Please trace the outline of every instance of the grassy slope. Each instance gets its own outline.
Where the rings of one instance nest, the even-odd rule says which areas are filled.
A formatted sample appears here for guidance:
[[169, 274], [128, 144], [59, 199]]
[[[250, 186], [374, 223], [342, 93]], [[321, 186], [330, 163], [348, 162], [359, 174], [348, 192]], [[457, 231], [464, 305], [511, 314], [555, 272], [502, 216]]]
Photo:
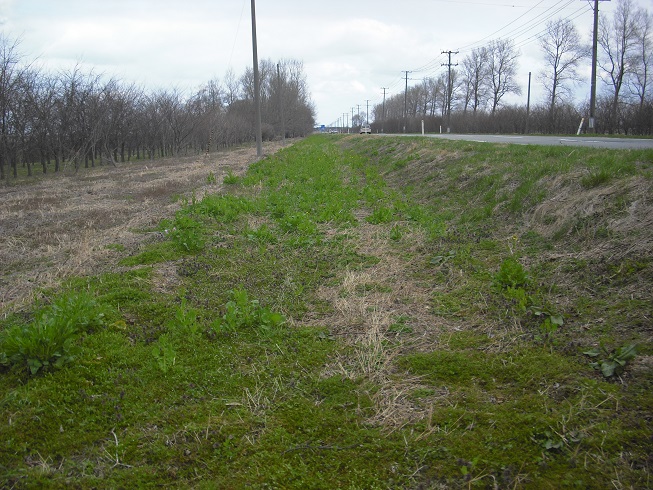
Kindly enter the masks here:
[[[28, 376], [24, 364], [7, 368], [0, 378], [0, 482], [3, 487], [126, 487], [163, 485], [232, 488], [369, 488], [523, 487], [640, 488], [650, 485], [651, 423], [651, 325], [653, 280], [651, 204], [653, 153], [493, 145], [394, 138], [312, 137], [256, 165], [223, 196], [195, 197], [165, 228], [169, 237], [139, 255], [123, 259], [124, 271], [71, 281], [59, 296], [85, 291], [110, 308], [103, 326], [79, 334], [77, 358], [59, 370]], [[589, 366], [590, 358], [581, 352], [602, 344], [609, 350], [636, 342], [639, 353], [620, 376], [607, 380]], [[287, 324], [226, 325], [229, 303], [239, 319], [262, 307], [285, 314]], [[7, 317], [0, 325], [7, 331], [32, 319], [31, 312]], [[249, 299], [238, 304], [232, 291], [245, 289]], [[561, 327], [543, 321], [560, 316], [565, 320]]]

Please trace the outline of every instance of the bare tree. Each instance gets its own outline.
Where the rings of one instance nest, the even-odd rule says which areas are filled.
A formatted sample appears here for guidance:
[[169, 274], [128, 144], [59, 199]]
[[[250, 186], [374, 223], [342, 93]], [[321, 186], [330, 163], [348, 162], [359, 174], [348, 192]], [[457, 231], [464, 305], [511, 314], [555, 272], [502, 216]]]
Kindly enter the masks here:
[[489, 59], [487, 46], [473, 49], [471, 53], [463, 59], [462, 66], [462, 89], [464, 94], [463, 101], [463, 112], [466, 112], [470, 106], [474, 114], [483, 106], [488, 98], [489, 89], [488, 82]]
[[224, 77], [224, 82], [226, 89], [226, 105], [229, 106], [235, 102], [236, 100], [240, 99], [240, 90], [241, 90], [239, 82], [231, 68], [229, 68], [226, 73]]
[[20, 94], [18, 93], [22, 75], [22, 71], [19, 65], [22, 59], [22, 55], [18, 51], [19, 41], [11, 41], [0, 33], [0, 179], [6, 179], [5, 165], [10, 161], [10, 153], [15, 145], [14, 134], [14, 126], [15, 118], [20, 115], [12, 109], [20, 98]]
[[587, 57], [588, 48], [581, 43], [578, 32], [571, 20], [567, 19], [559, 19], [547, 23], [546, 33], [540, 39], [540, 45], [543, 52], [546, 68], [540, 72], [540, 78], [543, 83], [547, 96], [547, 103], [550, 121], [550, 130], [555, 131], [555, 110], [560, 100], [564, 101], [571, 96], [571, 85], [581, 80], [578, 72], [578, 68], [582, 60]]
[[636, 98], [640, 110], [642, 110], [646, 100], [651, 98], [651, 82], [653, 62], [653, 15], [644, 9], [639, 9], [636, 15], [637, 20], [636, 25], [637, 30], [636, 35], [637, 41], [632, 60], [633, 76], [629, 79], [628, 84], [631, 94]]
[[610, 132], [615, 132], [618, 128], [619, 112], [622, 95], [622, 90], [629, 74], [633, 73], [633, 59], [638, 39], [638, 33], [634, 9], [632, 0], [618, 0], [617, 7], [610, 22], [604, 15], [599, 18], [599, 34], [597, 40], [602, 52], [598, 62], [603, 74], [602, 78], [609, 88], [611, 95], [611, 111], [609, 125]]
[[503, 96], [509, 93], [521, 94], [521, 89], [515, 80], [517, 69], [517, 64], [520, 53], [516, 49], [512, 40], [504, 39], [492, 41], [487, 48], [488, 52], [488, 75], [492, 100], [491, 114], [495, 114], [498, 107]]
[[26, 96], [26, 101], [28, 105], [30, 113], [32, 129], [32, 142], [30, 150], [30, 156], [34, 161], [39, 160], [41, 164], [43, 173], [47, 173], [47, 166], [54, 149], [54, 131], [55, 107], [57, 92], [57, 78], [38, 74], [35, 76], [33, 89]]

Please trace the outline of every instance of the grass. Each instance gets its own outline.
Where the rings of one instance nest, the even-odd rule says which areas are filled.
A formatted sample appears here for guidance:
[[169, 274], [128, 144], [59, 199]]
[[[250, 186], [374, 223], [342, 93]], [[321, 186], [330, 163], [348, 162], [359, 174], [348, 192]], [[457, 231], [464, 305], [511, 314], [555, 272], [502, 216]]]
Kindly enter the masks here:
[[[653, 411], [650, 325], [652, 273], [650, 228], [635, 216], [647, 215], [652, 152], [611, 152], [400, 139], [315, 136], [253, 164], [244, 176], [227, 176], [223, 191], [188, 197], [174, 216], [161, 216], [159, 240], [134, 255], [112, 244], [111, 253], [122, 254], [120, 270], [69, 279], [59, 289], [43, 291], [44, 302], [6, 313], [0, 323], [0, 353], [8, 353], [9, 339], [35, 327], [41, 318], [54, 318], [71, 331], [67, 363], [42, 365], [37, 371], [7, 355], [0, 377], [0, 486], [33, 488], [178, 486], [197, 488], [606, 488], [642, 488], [650, 485], [650, 415]], [[639, 347], [618, 376], [603, 377], [583, 352], [602, 346], [606, 354], [635, 343]], [[76, 298], [85, 308], [63, 309]]]

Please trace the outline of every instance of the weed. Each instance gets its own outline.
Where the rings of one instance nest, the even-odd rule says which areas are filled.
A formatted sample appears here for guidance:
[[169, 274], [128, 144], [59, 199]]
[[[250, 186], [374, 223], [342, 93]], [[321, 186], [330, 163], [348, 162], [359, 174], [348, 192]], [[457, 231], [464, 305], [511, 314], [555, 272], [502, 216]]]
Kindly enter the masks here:
[[165, 220], [160, 224], [160, 228], [163, 232], [175, 245], [179, 249], [189, 253], [196, 253], [203, 249], [205, 245], [203, 226], [197, 221], [180, 213], [179, 212], [174, 221]]
[[379, 224], [388, 223], [394, 220], [394, 209], [387, 207], [381, 207], [374, 210], [370, 216], [365, 219], [368, 223], [375, 224]]
[[278, 242], [277, 234], [266, 224], [262, 224], [262, 225], [255, 229], [248, 229], [245, 233], [248, 240], [261, 244], [266, 243], [273, 244]]
[[199, 314], [199, 310], [188, 306], [187, 299], [183, 297], [180, 305], [176, 310], [174, 320], [171, 320], [168, 325], [170, 331], [174, 332], [183, 336], [194, 336], [201, 332], [201, 325], [198, 318]]
[[74, 360], [79, 351], [76, 341], [79, 334], [103, 325], [108, 310], [106, 306], [99, 305], [89, 293], [72, 293], [58, 298], [48, 307], [38, 312], [33, 322], [25, 326], [17, 325], [4, 332], [0, 340], [0, 364], [8, 365], [13, 364], [27, 366], [32, 376], [42, 370], [61, 368], [65, 364]]
[[539, 336], [536, 337], [537, 339], [545, 342], [550, 340], [560, 327], [564, 325], [564, 320], [562, 315], [552, 313], [547, 309], [532, 305], [527, 309], [535, 316], [543, 319], [542, 323], [539, 326]]
[[451, 250], [445, 254], [439, 255], [435, 255], [429, 260], [430, 264], [437, 266], [444, 266], [448, 262], [453, 259], [456, 255], [456, 250]]
[[393, 323], [388, 327], [388, 333], [401, 334], [412, 333], [413, 331], [409, 324], [410, 321], [410, 317], [406, 315], [401, 315], [395, 319]]
[[629, 344], [615, 349], [609, 350], [603, 346], [582, 352], [587, 356], [598, 359], [590, 364], [593, 368], [600, 371], [605, 378], [610, 378], [621, 375], [624, 371], [627, 364], [636, 357], [637, 351], [637, 344]]
[[591, 171], [586, 175], [581, 178], [581, 184], [584, 188], [589, 189], [593, 188], [598, 187], [605, 184], [611, 180], [612, 176], [608, 170], [604, 169], [599, 169]]
[[527, 286], [531, 281], [530, 277], [522, 265], [515, 259], [511, 257], [506, 259], [501, 263], [499, 271], [494, 275], [494, 284], [501, 289], [516, 288]]
[[156, 361], [158, 367], [163, 373], [167, 373], [175, 365], [177, 352], [176, 354], [170, 335], [166, 334], [160, 336], [157, 342], [152, 347], [152, 355]]
[[230, 195], [220, 195], [208, 194], [199, 201], [197, 201], [183, 210], [183, 214], [190, 215], [208, 216], [223, 224], [235, 222], [242, 215], [255, 209], [255, 203], [246, 199]]
[[402, 230], [400, 226], [398, 225], [394, 225], [396, 226], [393, 226], [390, 232], [390, 239], [394, 241], [396, 241], [401, 240], [402, 236]]
[[217, 183], [217, 179], [214, 173], [210, 171], [206, 178], [206, 183], [209, 185], [214, 185]]
[[260, 305], [258, 300], [250, 299], [247, 293], [243, 288], [230, 291], [230, 299], [225, 306], [225, 312], [223, 316], [213, 323], [212, 329], [218, 333], [223, 331], [230, 332], [236, 332], [243, 329], [254, 329], [261, 333], [268, 334], [283, 324], [285, 320], [281, 314], [272, 312], [267, 308]]
[[228, 175], [225, 175], [223, 179], [223, 183], [226, 185], [235, 185], [239, 183], [240, 182], [240, 178], [231, 171], [233, 170], [229, 170], [227, 174]]
[[110, 244], [105, 246], [105, 248], [109, 250], [114, 250], [120, 252], [124, 251], [125, 249], [124, 245], [120, 244]]

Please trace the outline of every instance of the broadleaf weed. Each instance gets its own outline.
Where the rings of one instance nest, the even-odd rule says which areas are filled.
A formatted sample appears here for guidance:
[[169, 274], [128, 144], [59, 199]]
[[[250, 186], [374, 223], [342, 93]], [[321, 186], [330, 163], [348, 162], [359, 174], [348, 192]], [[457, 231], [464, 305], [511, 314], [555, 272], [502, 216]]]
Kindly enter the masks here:
[[258, 300], [249, 298], [248, 294], [245, 289], [238, 288], [230, 292], [231, 299], [225, 304], [225, 314], [213, 323], [212, 328], [215, 332], [225, 331], [233, 333], [243, 329], [254, 329], [261, 333], [270, 333], [285, 322], [285, 318], [280, 314], [272, 311], [265, 307], [261, 306]]
[[90, 294], [86, 293], [64, 295], [58, 298], [48, 307], [39, 311], [33, 322], [27, 325], [17, 325], [4, 332], [0, 340], [0, 363], [7, 365], [14, 364], [27, 366], [32, 375], [50, 368], [60, 368], [65, 364], [74, 360], [79, 352], [75, 342], [79, 334], [104, 324], [108, 307], [98, 304]]
[[156, 362], [159, 369], [165, 374], [175, 365], [176, 359], [176, 354], [171, 337], [167, 334], [162, 334], [152, 348], [152, 354]]
[[610, 350], [603, 346], [583, 352], [586, 355], [593, 358], [597, 358], [597, 361], [590, 363], [593, 368], [600, 371], [605, 378], [610, 378], [619, 375], [623, 373], [627, 364], [636, 357], [637, 351], [637, 344], [628, 344], [618, 348]]

